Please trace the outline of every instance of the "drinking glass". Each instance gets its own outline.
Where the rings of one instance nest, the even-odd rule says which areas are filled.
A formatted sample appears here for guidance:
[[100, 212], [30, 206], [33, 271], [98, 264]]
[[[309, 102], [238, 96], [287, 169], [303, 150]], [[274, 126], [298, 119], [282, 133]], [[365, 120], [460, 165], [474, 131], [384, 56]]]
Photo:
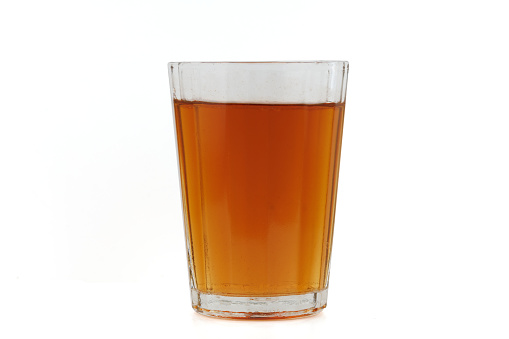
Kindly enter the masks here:
[[337, 191], [348, 69], [348, 61], [304, 61], [297, 62], [169, 62], [169, 72], [173, 102], [186, 243], [192, 303], [193, 309], [204, 315], [226, 318], [289, 318], [315, 314], [326, 307]]

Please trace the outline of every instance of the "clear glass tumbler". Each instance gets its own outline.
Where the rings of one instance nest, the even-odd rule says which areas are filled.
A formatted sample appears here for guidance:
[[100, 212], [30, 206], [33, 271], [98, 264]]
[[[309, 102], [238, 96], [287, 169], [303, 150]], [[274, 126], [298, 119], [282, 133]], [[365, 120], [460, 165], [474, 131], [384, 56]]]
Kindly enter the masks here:
[[308, 61], [304, 62], [177, 62], [168, 64], [173, 100], [190, 283], [193, 309], [204, 315], [227, 318], [282, 318], [306, 316], [319, 312], [326, 306], [344, 113], [348, 68], [348, 63], [343, 61]]

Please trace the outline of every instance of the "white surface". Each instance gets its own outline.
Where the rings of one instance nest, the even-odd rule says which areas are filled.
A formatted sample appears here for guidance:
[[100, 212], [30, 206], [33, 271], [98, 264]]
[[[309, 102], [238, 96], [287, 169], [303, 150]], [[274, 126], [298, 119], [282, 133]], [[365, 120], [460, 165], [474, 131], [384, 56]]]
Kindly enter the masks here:
[[[332, 335], [336, 338], [508, 338], [509, 273], [508, 90], [509, 69], [507, 45], [508, 23], [503, 1], [283, 1], [3, 1], [0, 5], [0, 299], [0, 338], [159, 338], [278, 338], [282, 337], [305, 338]], [[351, 61], [329, 303], [321, 317], [285, 322], [249, 323], [208, 320], [192, 313], [190, 305], [166, 62], [185, 60], [289, 60], [336, 59]]]

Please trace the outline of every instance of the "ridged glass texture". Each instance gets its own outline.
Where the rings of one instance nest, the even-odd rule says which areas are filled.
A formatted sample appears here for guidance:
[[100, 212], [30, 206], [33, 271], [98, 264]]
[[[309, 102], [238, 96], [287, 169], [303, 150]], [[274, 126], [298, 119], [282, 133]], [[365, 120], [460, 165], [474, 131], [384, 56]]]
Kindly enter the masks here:
[[323, 309], [326, 304], [344, 114], [348, 63], [339, 61], [320, 61], [314, 62], [214, 63], [169, 63], [177, 142], [192, 303], [194, 310], [206, 315], [229, 318], [281, 318], [311, 315]]

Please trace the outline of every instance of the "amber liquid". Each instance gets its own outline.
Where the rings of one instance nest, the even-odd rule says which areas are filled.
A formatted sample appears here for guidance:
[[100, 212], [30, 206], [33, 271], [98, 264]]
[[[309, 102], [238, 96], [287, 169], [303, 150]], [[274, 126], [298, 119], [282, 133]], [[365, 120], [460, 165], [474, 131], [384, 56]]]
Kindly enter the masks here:
[[273, 296], [305, 293], [323, 290], [328, 285], [328, 270], [334, 219], [344, 111], [344, 104], [296, 105], [249, 104], [228, 104], [175, 101], [175, 112], [185, 223], [188, 240], [188, 254], [192, 284], [199, 292], [236, 296]]

